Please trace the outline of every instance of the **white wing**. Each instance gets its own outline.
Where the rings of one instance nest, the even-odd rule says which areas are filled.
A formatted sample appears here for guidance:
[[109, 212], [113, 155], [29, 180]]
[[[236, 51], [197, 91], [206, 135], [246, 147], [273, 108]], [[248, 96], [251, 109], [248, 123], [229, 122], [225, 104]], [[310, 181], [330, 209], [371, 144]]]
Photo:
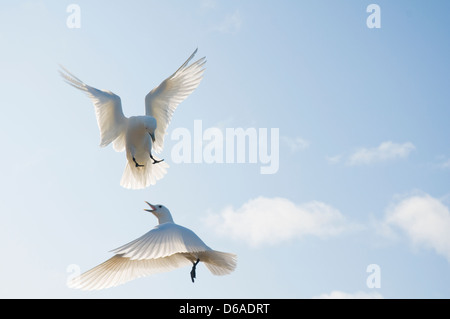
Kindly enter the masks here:
[[203, 262], [213, 275], [225, 275], [231, 273], [236, 267], [236, 257], [234, 254], [226, 253], [211, 250], [203, 252], [196, 253], [195, 257], [187, 253], [181, 253], [162, 258], [154, 259], [133, 260], [130, 258], [126, 258], [121, 255], [116, 255], [103, 263], [80, 275], [74, 278], [67, 283], [70, 288], [88, 290], [99, 290], [117, 286], [138, 278], [158, 273], [170, 271], [179, 268], [191, 265], [192, 267], [192, 262], [198, 258]]
[[157, 226], [146, 234], [135, 240], [114, 250], [115, 256], [68, 282], [68, 287], [89, 290], [95, 290], [108, 288], [123, 284], [134, 279], [157, 273], [169, 271], [182, 267], [190, 265], [199, 258], [214, 275], [223, 275], [228, 274], [236, 269], [236, 255], [212, 250], [191, 230], [173, 223], [166, 223]]
[[68, 287], [73, 288], [87, 290], [97, 290], [104, 289], [120, 285], [137, 278], [146, 276], [157, 273], [169, 271], [183, 266], [192, 265], [192, 263], [182, 255], [177, 254], [172, 256], [158, 259], [142, 260], [133, 260], [117, 255], [77, 277], [68, 282]]
[[179, 253], [194, 253], [211, 250], [195, 233], [188, 229], [179, 225], [172, 223], [166, 223], [157, 226], [153, 229], [139, 238], [112, 251], [113, 253], [121, 255], [132, 260], [155, 259], [170, 256]]
[[65, 79], [67, 83], [78, 89], [84, 91], [92, 101], [95, 107], [96, 116], [101, 138], [100, 146], [104, 147], [114, 142], [113, 146], [116, 151], [123, 151], [125, 148], [125, 137], [127, 122], [128, 119], [124, 116], [122, 109], [121, 101], [120, 97], [109, 91], [99, 90], [83, 83], [83, 82], [72, 74], [66, 69], [64, 67], [60, 66], [62, 70], [59, 71], [61, 76]]
[[197, 48], [192, 55], [187, 60], [176, 72], [165, 80], [157, 87], [152, 90], [145, 98], [146, 115], [154, 117], [157, 121], [157, 128], [155, 134], [156, 139], [153, 148], [157, 153], [162, 151], [167, 127], [170, 123], [173, 114], [179, 104], [183, 101], [197, 88], [201, 81], [205, 69], [203, 67], [206, 62], [205, 57], [200, 59], [189, 66], [187, 65], [197, 52]]

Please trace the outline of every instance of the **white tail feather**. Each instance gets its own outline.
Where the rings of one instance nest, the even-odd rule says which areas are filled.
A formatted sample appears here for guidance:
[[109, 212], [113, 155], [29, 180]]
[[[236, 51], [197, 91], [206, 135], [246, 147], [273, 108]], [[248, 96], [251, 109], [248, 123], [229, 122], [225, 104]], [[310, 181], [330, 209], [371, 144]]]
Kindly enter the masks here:
[[166, 173], [169, 166], [166, 162], [162, 162], [155, 164], [153, 164], [151, 159], [142, 167], [136, 167], [135, 164], [130, 164], [128, 161], [124, 170], [120, 184], [123, 187], [129, 189], [142, 189], [155, 184], [159, 179], [163, 178]]
[[228, 274], [234, 271], [237, 265], [237, 257], [235, 254], [222, 252], [213, 250], [204, 252], [200, 256], [200, 260], [205, 263], [206, 266], [210, 271], [213, 275], [219, 275], [219, 276]]

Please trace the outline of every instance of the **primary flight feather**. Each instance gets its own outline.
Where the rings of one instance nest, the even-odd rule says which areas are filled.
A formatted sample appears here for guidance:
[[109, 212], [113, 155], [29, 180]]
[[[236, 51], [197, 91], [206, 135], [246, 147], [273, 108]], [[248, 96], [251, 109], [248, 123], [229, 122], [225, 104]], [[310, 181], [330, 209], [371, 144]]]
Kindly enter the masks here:
[[205, 68], [206, 58], [204, 57], [188, 65], [197, 52], [197, 48], [180, 68], [147, 94], [145, 98], [145, 115], [139, 116], [126, 117], [122, 110], [122, 105], [120, 97], [110, 91], [97, 89], [86, 84], [61, 66], [60, 73], [67, 83], [80, 90], [84, 91], [93, 102], [101, 139], [100, 146], [104, 147], [112, 143], [115, 150], [119, 152], [126, 150], [127, 163], [120, 183], [123, 187], [131, 189], [141, 189], [154, 184], [165, 175], [168, 164], [153, 156], [152, 149], [157, 153], [162, 152], [167, 128], [178, 105], [188, 97], [199, 85], [202, 79]]
[[209, 247], [191, 230], [182, 226], [175, 224], [169, 210], [164, 205], [154, 205], [147, 203], [151, 209], [145, 209], [157, 216], [159, 224], [147, 233], [135, 240], [114, 250], [115, 255], [110, 259], [75, 278], [68, 282], [68, 287], [86, 290], [98, 290], [112, 287], [123, 284], [134, 279], [156, 273], [169, 271], [181, 267], [192, 265], [190, 276], [193, 283], [196, 276], [196, 267], [199, 262], [203, 262], [213, 275], [225, 275], [231, 273], [236, 267], [236, 255], [214, 250]]

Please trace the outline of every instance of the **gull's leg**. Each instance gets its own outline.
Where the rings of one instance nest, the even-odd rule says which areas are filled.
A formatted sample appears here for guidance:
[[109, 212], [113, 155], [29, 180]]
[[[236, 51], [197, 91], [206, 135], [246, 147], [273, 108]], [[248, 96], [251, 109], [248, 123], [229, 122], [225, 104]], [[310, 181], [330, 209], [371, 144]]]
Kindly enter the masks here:
[[165, 160], [164, 159], [160, 160], [155, 160], [150, 151], [150, 157], [153, 161], [153, 164], [156, 164], [161, 162]]
[[133, 159], [133, 160], [137, 168], [138, 167], [144, 167], [144, 165], [142, 165], [138, 164], [134, 156]]
[[142, 167], [144, 167], [144, 165], [141, 165], [136, 161], [135, 156], [136, 150], [134, 145], [130, 143], [131, 144], [127, 145], [127, 156], [129, 160], [129, 158], [128, 156], [132, 157], [132, 159], [135, 164], [137, 168]]
[[155, 137], [154, 132], [152, 133], [149, 132], [149, 134], [151, 137], [151, 141], [149, 141], [149, 153], [150, 157], [153, 161], [153, 164], [156, 164], [161, 162], [165, 160], [164, 159], [160, 160], [155, 160], [151, 152], [152, 146], [152, 141], [154, 144], [155, 140]]
[[192, 282], [194, 283], [194, 279], [196, 278], [196, 267], [199, 262], [200, 262], [200, 261], [199, 257], [195, 263], [193, 263], [193, 265], [192, 269], [190, 273]]

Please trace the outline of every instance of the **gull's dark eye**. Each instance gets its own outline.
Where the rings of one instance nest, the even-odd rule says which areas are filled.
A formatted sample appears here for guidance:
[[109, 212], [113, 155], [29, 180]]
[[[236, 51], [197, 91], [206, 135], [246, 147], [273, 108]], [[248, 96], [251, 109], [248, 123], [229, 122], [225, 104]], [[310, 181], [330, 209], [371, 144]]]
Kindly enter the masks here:
[[161, 208], [163, 206], [160, 205], [157, 207]]

